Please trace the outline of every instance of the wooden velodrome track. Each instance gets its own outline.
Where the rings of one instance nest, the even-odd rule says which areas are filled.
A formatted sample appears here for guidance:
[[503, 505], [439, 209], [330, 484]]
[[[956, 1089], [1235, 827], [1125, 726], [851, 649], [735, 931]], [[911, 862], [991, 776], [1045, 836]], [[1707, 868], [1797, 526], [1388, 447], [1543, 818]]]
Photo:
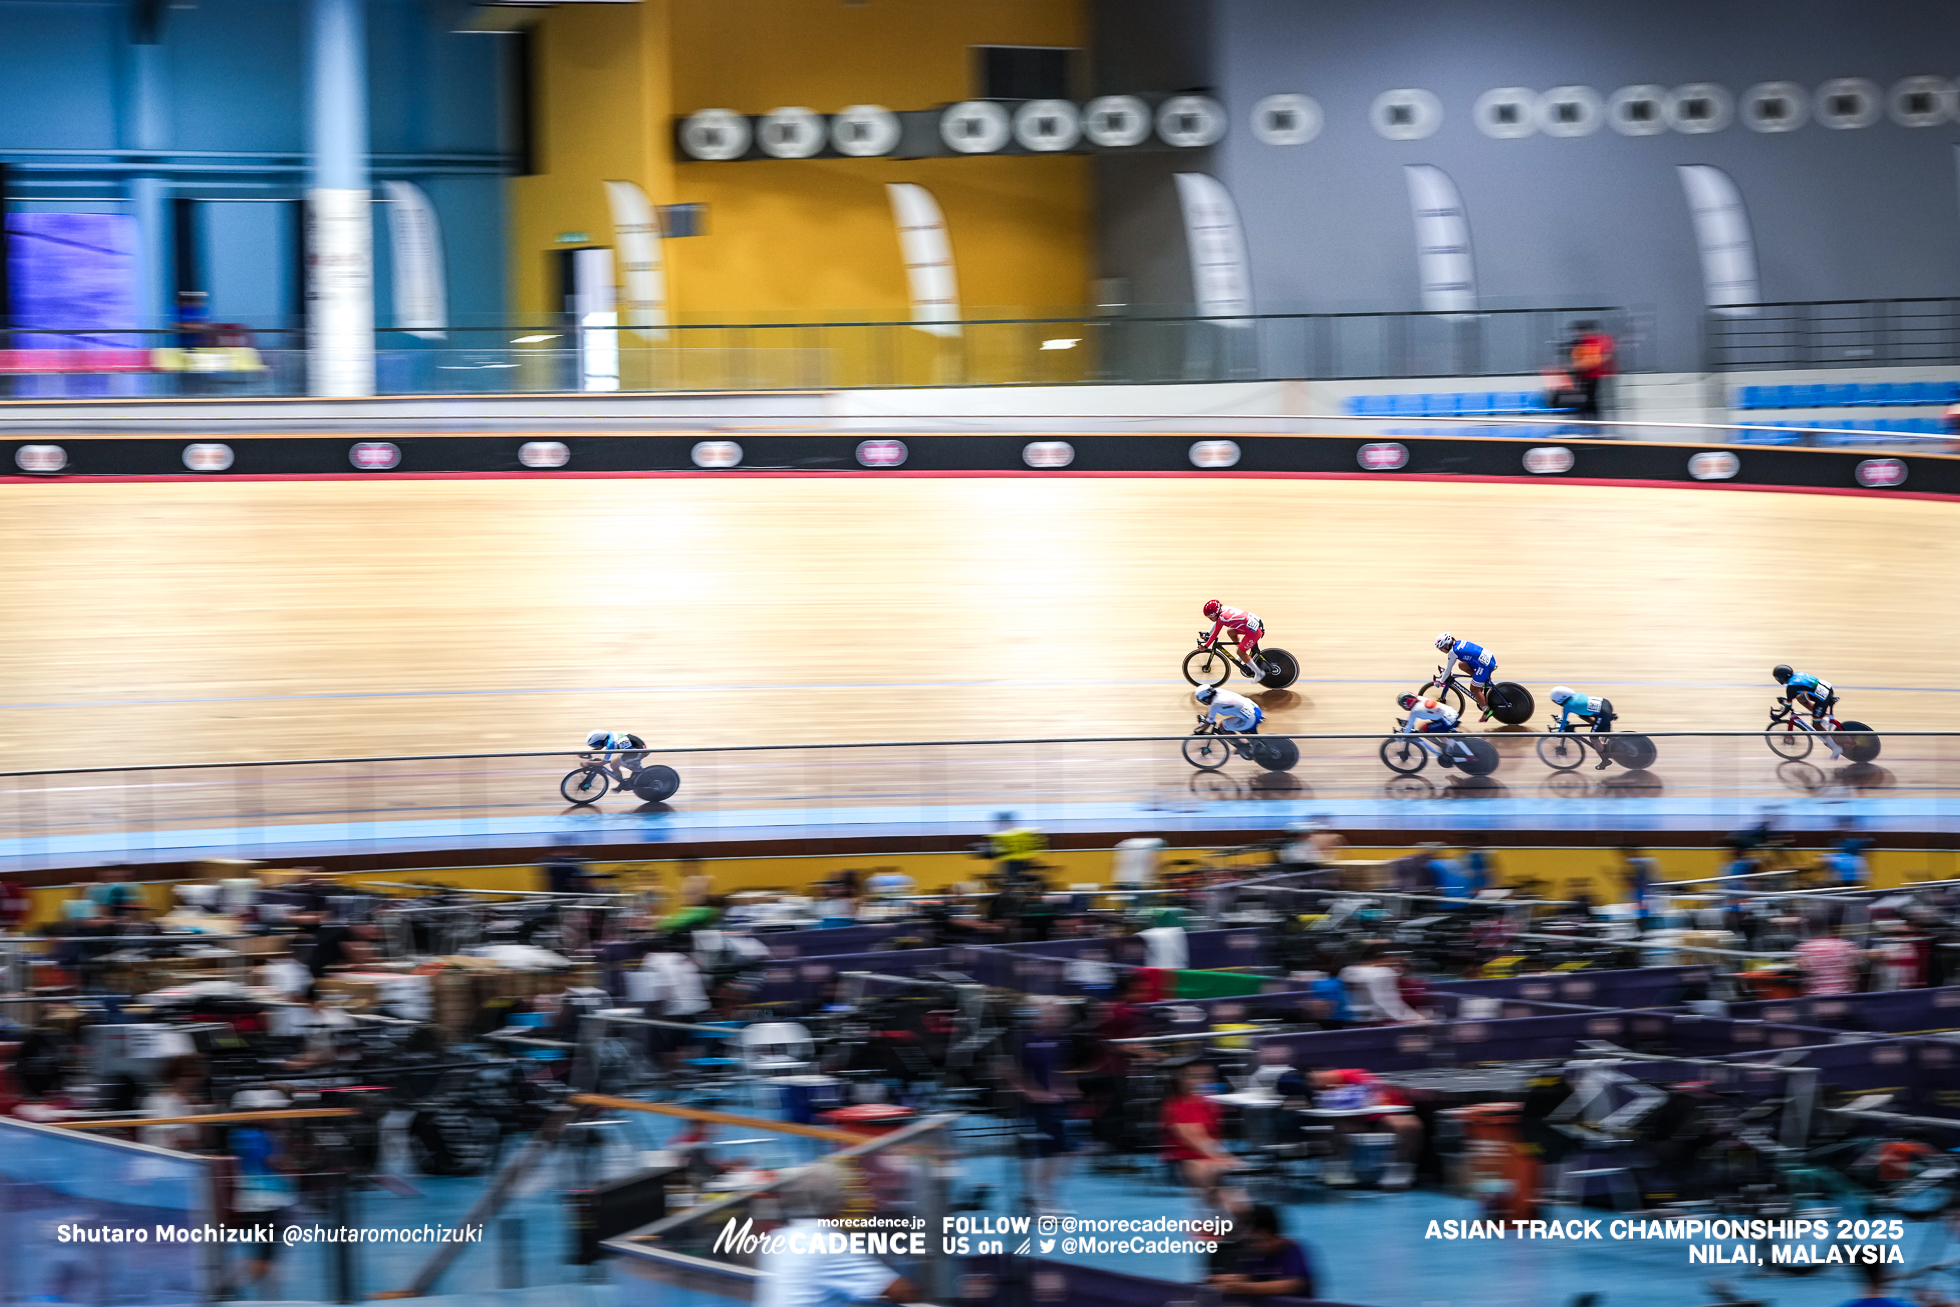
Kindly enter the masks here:
[[660, 746], [1184, 733], [1194, 710], [1178, 670], [1210, 597], [1253, 607], [1304, 668], [1298, 687], [1264, 696], [1275, 728], [1293, 733], [1386, 731], [1394, 693], [1430, 674], [1441, 629], [1495, 648], [1503, 674], [1544, 694], [1557, 682], [1612, 697], [1628, 730], [1755, 730], [1772, 700], [1771, 665], [1786, 660], [1842, 686], [1847, 715], [1887, 729], [1960, 729], [1960, 626], [1950, 595], [1960, 560], [1960, 510], [1941, 502], [1873, 497], [1556, 485], [1289, 479], [687, 477], [8, 485], [0, 537], [8, 583], [0, 596], [0, 769], [572, 747], [593, 727], [627, 727]]

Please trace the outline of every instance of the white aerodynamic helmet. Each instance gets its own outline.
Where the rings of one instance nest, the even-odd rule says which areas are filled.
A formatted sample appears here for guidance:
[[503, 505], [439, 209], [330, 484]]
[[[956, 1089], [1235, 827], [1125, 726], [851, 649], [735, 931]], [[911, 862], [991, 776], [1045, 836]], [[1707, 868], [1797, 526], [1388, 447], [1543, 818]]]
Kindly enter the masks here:
[[1449, 633], [1445, 632], [1438, 636], [1435, 642], [1435, 647], [1440, 651], [1449, 652], [1458, 641]]
[[1574, 691], [1564, 686], [1557, 686], [1550, 693], [1550, 698], [1553, 703], [1562, 706], [1574, 697]]

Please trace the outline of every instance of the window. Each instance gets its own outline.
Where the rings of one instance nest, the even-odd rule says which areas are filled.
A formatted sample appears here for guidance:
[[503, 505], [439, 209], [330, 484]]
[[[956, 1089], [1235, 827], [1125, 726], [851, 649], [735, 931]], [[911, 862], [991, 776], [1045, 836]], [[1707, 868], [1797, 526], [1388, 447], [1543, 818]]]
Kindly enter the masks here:
[[1056, 47], [1007, 46], [974, 46], [977, 98], [989, 100], [1069, 99], [1071, 94], [1074, 49]]

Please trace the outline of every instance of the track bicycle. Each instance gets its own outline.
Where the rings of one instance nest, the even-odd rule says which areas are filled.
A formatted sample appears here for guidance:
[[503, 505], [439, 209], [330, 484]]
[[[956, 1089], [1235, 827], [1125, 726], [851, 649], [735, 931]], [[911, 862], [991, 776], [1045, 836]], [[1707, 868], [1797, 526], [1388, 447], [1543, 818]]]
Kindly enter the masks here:
[[1286, 737], [1262, 737], [1224, 730], [1201, 717], [1198, 726], [1182, 746], [1184, 758], [1200, 771], [1218, 771], [1235, 756], [1247, 759], [1270, 772], [1288, 771], [1299, 762], [1299, 748], [1295, 741]]
[[1235, 670], [1267, 689], [1285, 689], [1297, 680], [1300, 671], [1297, 659], [1285, 649], [1260, 647], [1255, 651], [1263, 667], [1255, 669], [1226, 649], [1222, 641], [1213, 641], [1208, 631], [1198, 633], [1197, 647], [1186, 655], [1182, 673], [1193, 686], [1221, 686]]
[[1772, 710], [1765, 738], [1771, 750], [1782, 758], [1793, 761], [1804, 758], [1811, 753], [1819, 736], [1829, 737], [1848, 761], [1855, 763], [1869, 763], [1879, 756], [1881, 745], [1880, 737], [1865, 723], [1854, 721], [1839, 721], [1834, 715], [1824, 714], [1825, 726], [1820, 728], [1800, 712], [1793, 700], [1781, 699], [1778, 707]]
[[[1491, 682], [1486, 691], [1486, 705], [1489, 715], [1508, 725], [1518, 725], [1528, 721], [1535, 711], [1535, 701], [1530, 691], [1518, 682]], [[1439, 666], [1434, 678], [1413, 692], [1422, 698], [1435, 697], [1462, 715], [1473, 700], [1460, 685], [1462, 678], [1451, 661]]]
[[1433, 756], [1441, 767], [1458, 769], [1470, 776], [1486, 776], [1497, 770], [1501, 760], [1494, 744], [1482, 737], [1451, 732], [1413, 733], [1399, 731], [1402, 722], [1398, 720], [1398, 733], [1386, 739], [1380, 749], [1381, 760], [1393, 771], [1402, 775], [1414, 775], [1422, 771]]
[[1636, 734], [1619, 735], [1608, 732], [1581, 732], [1571, 721], [1561, 728], [1554, 720], [1536, 746], [1539, 759], [1557, 772], [1574, 770], [1596, 754], [1598, 759], [1594, 769], [1601, 770], [1616, 762], [1630, 772], [1650, 768], [1657, 756], [1657, 748], [1649, 737]]
[[578, 755], [584, 761], [561, 780], [559, 789], [564, 799], [575, 806], [585, 806], [596, 802], [611, 789], [629, 790], [643, 802], [660, 802], [672, 796], [679, 788], [680, 779], [675, 769], [662, 764], [634, 765], [588, 753]]

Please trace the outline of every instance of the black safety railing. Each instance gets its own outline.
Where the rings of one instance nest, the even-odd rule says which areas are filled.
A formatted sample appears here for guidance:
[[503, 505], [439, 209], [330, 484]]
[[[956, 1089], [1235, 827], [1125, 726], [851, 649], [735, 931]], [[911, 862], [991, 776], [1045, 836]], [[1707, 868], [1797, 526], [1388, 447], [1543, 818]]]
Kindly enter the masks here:
[[1666, 819], [1698, 829], [1728, 829], [1754, 819], [1765, 806], [1818, 801], [1818, 819], [1832, 822], [1874, 799], [1872, 818], [1891, 829], [1938, 831], [1960, 815], [1960, 733], [1883, 731], [1876, 758], [1834, 757], [1827, 739], [1804, 732], [1648, 732], [1653, 758], [1632, 767], [1593, 754], [1549, 759], [1539, 746], [1559, 737], [1519, 730], [1418, 737], [1429, 742], [1473, 740], [1486, 756], [1473, 768], [1385, 753], [1403, 735], [1291, 735], [1299, 757], [1283, 767], [1261, 750], [1192, 754], [1201, 737], [1182, 735], [651, 749], [640, 761], [672, 768], [679, 784], [649, 799], [630, 780], [582, 790], [573, 775], [585, 760], [569, 752], [421, 755], [0, 773], [0, 869], [152, 862], [204, 856], [305, 857], [436, 847], [521, 847], [553, 842], [649, 843], [776, 837], [795, 830], [938, 834], [979, 831], [1001, 810], [1056, 828], [1115, 830], [1280, 822], [1308, 814], [1376, 828], [1430, 820], [1404, 804], [1431, 799], [1499, 799], [1478, 819], [1491, 826], [1541, 829], [1564, 822], [1611, 822], [1621, 800], [1667, 799]]
[[1710, 311], [1704, 320], [1707, 369], [1713, 372], [1834, 368], [1937, 366], [1960, 364], [1960, 297], [1767, 303]]
[[[1530, 376], [1559, 363], [1578, 323], [1595, 323], [1618, 339], [1622, 370], [1641, 370], [1645, 349], [1629, 311], [1611, 306], [1457, 312], [1264, 313], [1235, 318], [1145, 314], [978, 318], [944, 325], [878, 320], [787, 323], [686, 323], [657, 328], [567, 323], [452, 327], [438, 334], [388, 327], [375, 332], [376, 390], [382, 394], [510, 394], [594, 391], [773, 391], [810, 389]], [[32, 371], [33, 357], [7, 355], [5, 389], [14, 396], [305, 394], [307, 339], [292, 327], [227, 331], [221, 343], [254, 349], [260, 366], [250, 370], [182, 365], [147, 372], [110, 360], [114, 351], [184, 348], [208, 342], [185, 329], [27, 328], [0, 331], [17, 350], [47, 351], [47, 372]], [[77, 350], [101, 351], [102, 369], [90, 373], [86, 361], [61, 355]]]

